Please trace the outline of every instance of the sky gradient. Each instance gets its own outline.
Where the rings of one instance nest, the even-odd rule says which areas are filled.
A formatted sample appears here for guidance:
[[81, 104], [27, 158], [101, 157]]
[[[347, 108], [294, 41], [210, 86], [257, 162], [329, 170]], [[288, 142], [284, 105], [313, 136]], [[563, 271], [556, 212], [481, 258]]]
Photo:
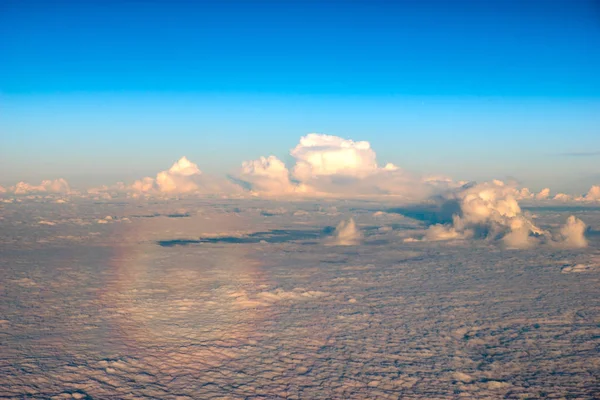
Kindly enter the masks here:
[[314, 1], [114, 2], [54, 2], [2, 1], [0, 9], [0, 182], [60, 177], [94, 183], [133, 179], [162, 169], [184, 154], [207, 172], [224, 173], [238, 168], [242, 161], [273, 153], [283, 160], [301, 136], [313, 131], [370, 142], [382, 165], [388, 161], [410, 170], [449, 175], [456, 179], [517, 178], [533, 188], [548, 186], [561, 190], [583, 190], [600, 181], [600, 4], [595, 1], [555, 1], [396, 1], [318, 2]]

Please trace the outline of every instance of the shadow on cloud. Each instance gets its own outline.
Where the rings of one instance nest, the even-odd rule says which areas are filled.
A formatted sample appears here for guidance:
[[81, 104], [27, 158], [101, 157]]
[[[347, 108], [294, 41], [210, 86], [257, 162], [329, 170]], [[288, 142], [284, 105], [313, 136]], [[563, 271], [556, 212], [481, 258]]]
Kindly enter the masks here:
[[324, 229], [314, 230], [273, 230], [262, 232], [256, 232], [242, 236], [225, 236], [204, 238], [192, 239], [184, 239], [162, 240], [157, 242], [158, 246], [167, 247], [182, 246], [198, 244], [239, 244], [268, 243], [281, 243], [299, 241], [315, 241], [331, 234], [333, 230], [330, 226]]

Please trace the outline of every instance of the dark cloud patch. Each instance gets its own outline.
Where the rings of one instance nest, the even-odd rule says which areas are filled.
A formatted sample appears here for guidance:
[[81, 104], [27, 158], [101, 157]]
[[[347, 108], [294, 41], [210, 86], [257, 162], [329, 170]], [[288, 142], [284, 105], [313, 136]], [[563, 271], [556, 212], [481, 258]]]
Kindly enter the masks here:
[[169, 218], [184, 218], [189, 217], [192, 215], [191, 214], [187, 212], [185, 213], [177, 213], [165, 214], [157, 213], [145, 215], [133, 215], [132, 218], [150, 218], [161, 217], [163, 216]]
[[458, 201], [452, 199], [448, 199], [438, 204], [426, 204], [418, 205], [387, 209], [386, 212], [391, 213], [400, 214], [406, 217], [420, 221], [421, 221], [428, 225], [451, 223], [454, 214], [460, 215], [461, 209]]
[[262, 232], [257, 232], [242, 236], [228, 236], [193, 239], [177, 239], [156, 241], [160, 247], [166, 247], [183, 246], [195, 244], [217, 244], [221, 243], [232, 244], [247, 244], [264, 242], [269, 243], [281, 243], [297, 241], [312, 240], [317, 240], [324, 236], [330, 235], [334, 228], [329, 227], [318, 230], [274, 230]]

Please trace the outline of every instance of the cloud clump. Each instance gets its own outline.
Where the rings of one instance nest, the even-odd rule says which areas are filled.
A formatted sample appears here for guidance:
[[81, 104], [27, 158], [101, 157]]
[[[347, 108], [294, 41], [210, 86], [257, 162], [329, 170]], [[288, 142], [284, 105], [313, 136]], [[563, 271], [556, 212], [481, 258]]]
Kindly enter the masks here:
[[289, 152], [295, 161], [291, 170], [279, 159], [272, 155], [243, 163], [238, 179], [246, 183], [252, 192], [259, 195], [276, 195], [341, 196], [348, 197], [382, 195], [393, 195], [408, 199], [424, 198], [438, 191], [455, 185], [450, 179], [436, 177], [424, 178], [401, 169], [393, 164], [389, 163], [382, 167], [378, 166], [376, 155], [369, 142], [352, 140], [330, 135], [311, 133], [301, 138], [299, 143]]
[[501, 240], [508, 248], [529, 248], [541, 243], [549, 243], [556, 246], [571, 248], [586, 247], [585, 231], [586, 227], [585, 223], [573, 216], [569, 217], [565, 225], [561, 227], [559, 232], [553, 235], [549, 232], [536, 226], [529, 216], [522, 212], [515, 196], [515, 188], [500, 181], [496, 181], [468, 185], [444, 195], [441, 199], [439, 209], [447, 214], [437, 218], [442, 222], [431, 225], [426, 231], [423, 240], [428, 241], [436, 241], [458, 239], [472, 239]]
[[536, 193], [532, 192], [528, 187], [521, 188], [513, 187], [512, 185], [508, 185], [511, 189], [513, 195], [516, 200], [536, 200], [541, 201], [550, 199], [550, 188], [543, 188], [540, 192]]
[[356, 142], [335, 136], [311, 133], [301, 138], [299, 143], [290, 153], [296, 160], [293, 176], [300, 181], [309, 181], [320, 177], [340, 175], [359, 177], [366, 177], [377, 171], [376, 153], [371, 149], [369, 142], [363, 141]]
[[569, 216], [565, 225], [563, 225], [560, 229], [558, 240], [557, 242], [563, 245], [568, 248], [583, 248], [587, 247], [588, 243], [585, 237], [585, 232], [587, 227], [585, 223], [579, 219], [574, 216]]
[[194, 194], [216, 195], [233, 194], [237, 194], [242, 192], [242, 188], [224, 179], [220, 179], [205, 175], [196, 164], [189, 160], [187, 157], [183, 156], [177, 161], [167, 170], [159, 172], [155, 178], [150, 177], [146, 177], [136, 181], [131, 185], [124, 189], [128, 192], [133, 192], [134, 196], [143, 194], [150, 195], [171, 195]]
[[342, 221], [337, 225], [333, 233], [332, 237], [328, 238], [326, 244], [332, 245], [347, 246], [351, 246], [358, 245], [361, 243], [363, 236], [361, 232], [357, 226], [353, 218]]
[[585, 202], [595, 202], [600, 201], [600, 185], [593, 185], [586, 194], [575, 199], [575, 200]]
[[289, 194], [302, 191], [302, 189], [292, 184], [289, 177], [289, 171], [283, 162], [273, 155], [268, 157], [261, 157], [256, 160], [247, 161], [243, 162], [241, 172], [242, 179], [249, 184], [254, 191], [258, 193], [270, 193]]
[[131, 189], [144, 193], [152, 192], [178, 194], [190, 193], [198, 190], [197, 179], [202, 173], [196, 164], [190, 161], [184, 156], [172, 165], [170, 169], [158, 173], [156, 178], [146, 177], [140, 180], [134, 182]]

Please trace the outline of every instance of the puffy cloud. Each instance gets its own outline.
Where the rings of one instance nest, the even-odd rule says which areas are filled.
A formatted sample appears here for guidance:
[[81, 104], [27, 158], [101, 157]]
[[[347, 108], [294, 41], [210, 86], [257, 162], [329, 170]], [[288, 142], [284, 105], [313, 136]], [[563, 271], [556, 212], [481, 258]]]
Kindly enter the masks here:
[[506, 184], [501, 181], [496, 180], [492, 182], [498, 182], [502, 185], [506, 186], [516, 200], [545, 200], [549, 198], [550, 192], [550, 188], [545, 188], [537, 193], [533, 193], [529, 188], [525, 187], [520, 188], [515, 186], [518, 183], [514, 182], [510, 182]]
[[253, 191], [260, 193], [283, 194], [288, 194], [299, 190], [299, 187], [291, 183], [288, 170], [284, 163], [275, 156], [261, 157], [258, 160], [246, 161], [242, 164], [241, 179], [250, 184]]
[[[102, 199], [109, 200], [113, 198], [117, 197], [131, 190], [131, 187], [129, 187], [122, 182], [118, 182], [115, 184], [110, 186], [104, 185], [97, 187], [93, 187], [86, 190], [85, 196], [96, 199]], [[153, 181], [152, 178], [145, 178], [151, 181]], [[141, 188], [136, 188], [133, 190], [138, 190]], [[150, 181], [150, 185], [153, 183]]]
[[573, 199], [572, 196], [569, 195], [564, 193], [559, 193], [553, 197], [553, 200], [567, 202], [572, 200]]
[[443, 198], [440, 209], [452, 214], [451, 218], [447, 215], [437, 218], [447, 222], [430, 226], [424, 236], [423, 240], [431, 241], [475, 238], [493, 240], [501, 240], [508, 248], [527, 248], [535, 245], [543, 241], [559, 243], [567, 247], [584, 247], [588, 244], [584, 236], [585, 224], [574, 217], [569, 217], [566, 224], [561, 228], [559, 237], [553, 241], [549, 233], [536, 226], [522, 211], [515, 197], [515, 188], [496, 180], [491, 182], [465, 186], [459, 190], [448, 194]]
[[[295, 178], [301, 181], [306, 181], [320, 176], [343, 175], [358, 177], [364, 177], [377, 170], [376, 154], [371, 148], [369, 142], [363, 141], [356, 142], [330, 135], [311, 133], [301, 138], [299, 144], [289, 153], [297, 160], [293, 172]], [[393, 164], [388, 169], [393, 170]]]
[[4, 187], [0, 186], [0, 193], [6, 193], [7, 191]]
[[596, 185], [592, 186], [586, 195], [585, 198], [589, 200], [599, 201], [600, 199], [600, 185]]
[[574, 200], [581, 201], [585, 201], [589, 202], [600, 201], [600, 185], [593, 185], [587, 193], [583, 196], [577, 198]]
[[[447, 240], [460, 239], [464, 238], [464, 234], [459, 232], [453, 227], [440, 224], [436, 224], [429, 227], [425, 235], [424, 240], [429, 241], [443, 241]], [[406, 241], [414, 241], [410, 239]]]
[[540, 234], [541, 230], [523, 216], [520, 208], [514, 196], [514, 188], [506, 185], [500, 181], [493, 182], [470, 186], [456, 193], [452, 194], [448, 201], [458, 203], [459, 213], [453, 215], [451, 225], [434, 225], [425, 236], [429, 240], [444, 240], [456, 238], [469, 238], [473, 237], [498, 238], [503, 238], [510, 247], [529, 247], [529, 233]]
[[196, 164], [190, 162], [186, 157], [183, 157], [178, 161], [167, 171], [163, 171], [157, 174], [156, 183], [160, 192], [167, 193], [189, 193], [197, 190], [198, 186], [191, 177], [198, 176], [202, 173], [201, 172]]
[[545, 200], [549, 198], [550, 194], [550, 189], [548, 188], [543, 188], [539, 193], [535, 195], [535, 198], [538, 200]]
[[549, 198], [550, 193], [550, 189], [546, 188], [542, 189], [539, 193], [533, 193], [530, 189], [526, 187], [520, 188], [514, 187], [510, 185], [506, 185], [512, 192], [513, 197], [517, 200], [545, 200]]
[[[166, 171], [168, 175], [175, 176], [183, 176], [187, 177], [195, 175], [199, 175], [202, 173], [196, 164], [188, 160], [184, 155], [183, 157], [173, 164], [171, 168], [167, 171]], [[163, 172], [158, 175], [165, 174], [165, 172]]]
[[32, 185], [28, 183], [24, 182], [18, 182], [16, 185], [9, 188], [8, 192], [11, 192], [17, 195], [21, 195], [35, 193], [46, 193], [67, 194], [71, 192], [68, 182], [62, 178], [52, 180], [44, 180], [38, 185]]
[[561, 227], [560, 232], [560, 236], [556, 242], [569, 248], [582, 248], [587, 247], [588, 243], [585, 237], [586, 224], [582, 221], [574, 216], [570, 216], [567, 220], [566, 224]]
[[328, 240], [328, 244], [345, 246], [358, 245], [362, 239], [362, 234], [357, 227], [355, 222], [353, 218], [348, 219], [350, 220], [341, 221], [337, 226], [333, 234], [333, 237]]
[[135, 181], [132, 185], [132, 189], [133, 189], [140, 192], [149, 192], [153, 190], [154, 190], [155, 180], [154, 178], [148, 177], [143, 178], [143, 179]]
[[243, 163], [239, 179], [247, 184], [255, 192], [274, 195], [287, 194], [300, 194], [310, 196], [343, 196], [348, 197], [382, 195], [393, 195], [408, 199], [419, 199], [457, 185], [446, 177], [435, 177], [423, 178], [405, 171], [389, 162], [383, 167], [378, 167], [375, 153], [368, 142], [351, 140], [329, 135], [311, 133], [301, 138], [299, 144], [291, 150], [290, 154], [296, 160], [291, 172], [279, 159], [273, 156], [265, 157]]
[[224, 179], [214, 178], [203, 174], [199, 167], [184, 156], [176, 162], [167, 170], [159, 172], [155, 178], [147, 177], [136, 181], [126, 189], [136, 193], [133, 195], [146, 194], [164, 194], [168, 195], [189, 194], [193, 193], [198, 194], [219, 194], [223, 195], [240, 193], [242, 188]]
[[132, 185], [132, 189], [141, 192], [152, 192], [154, 191], [162, 193], [180, 194], [193, 192], [198, 190], [198, 186], [194, 178], [201, 175], [201, 172], [197, 165], [190, 161], [184, 156], [172, 165], [170, 169], [158, 173], [155, 179], [147, 177], [137, 181]]
[[534, 194], [527, 188], [526, 187], [524, 188], [515, 190], [515, 197], [519, 200], [525, 200], [534, 198]]

